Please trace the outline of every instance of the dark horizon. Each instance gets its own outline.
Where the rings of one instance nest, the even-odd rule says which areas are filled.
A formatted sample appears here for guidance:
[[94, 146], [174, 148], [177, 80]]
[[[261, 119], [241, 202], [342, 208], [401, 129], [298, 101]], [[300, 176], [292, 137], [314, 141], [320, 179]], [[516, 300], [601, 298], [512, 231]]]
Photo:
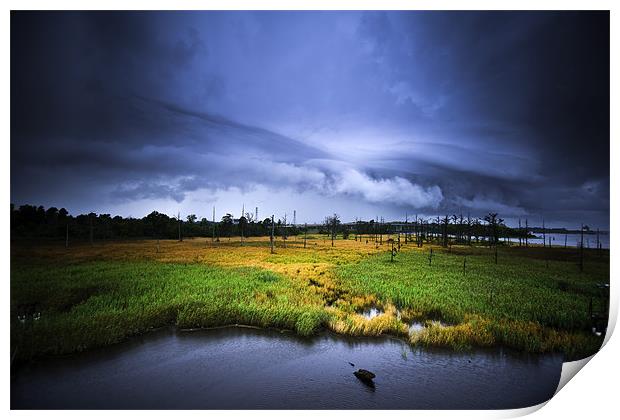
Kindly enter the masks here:
[[527, 217], [532, 225], [576, 229], [582, 224], [609, 230], [609, 45], [609, 12], [556, 12], [11, 12], [11, 203], [64, 207], [73, 215], [92, 212], [142, 217], [154, 210], [171, 215], [192, 213], [210, 220], [213, 205], [219, 220], [223, 214], [259, 210], [259, 217], [297, 212], [297, 223], [316, 222], [335, 212], [344, 220], [369, 219], [404, 220], [405, 215], [485, 214], [496, 211], [511, 227]]
[[[49, 210], [55, 209], [54, 218], [63, 210], [67, 212], [66, 216], [74, 218], [89, 216], [90, 213], [96, 216], [108, 216], [111, 218], [120, 217], [124, 219], [133, 219], [137, 220], [144, 219], [152, 213], [163, 214], [176, 221], [179, 216], [182, 223], [188, 222], [188, 216], [196, 216], [196, 221], [191, 223], [201, 224], [205, 220], [209, 225], [214, 221], [205, 215], [199, 215], [194, 213], [170, 215], [157, 210], [153, 210], [146, 215], [142, 216], [123, 216], [118, 214], [98, 213], [94, 212], [80, 213], [72, 213], [63, 207], [58, 208], [53, 206], [47, 208], [41, 205], [24, 204], [20, 206], [11, 203], [13, 211], [19, 211], [21, 206], [36, 209], [42, 207], [47, 215]], [[344, 225], [354, 225], [358, 222], [363, 223], [368, 223], [372, 222], [385, 225], [395, 225], [408, 223], [413, 226], [415, 222], [435, 224], [437, 217], [442, 218], [446, 216], [434, 215], [429, 215], [424, 217], [417, 217], [417, 215], [412, 215], [403, 219], [386, 219], [382, 218], [365, 220], [361, 219], [349, 220], [341, 220], [338, 214], [339, 221]], [[565, 230], [569, 233], [579, 232], [581, 227], [573, 228], [564, 226], [550, 225], [531, 225], [528, 218], [518, 219], [517, 224], [513, 225], [499, 217], [502, 215], [497, 215], [505, 226], [512, 229], [516, 229], [520, 227], [526, 230], [526, 222], [528, 231], [535, 233], [539, 233], [545, 230], [550, 233], [555, 230]], [[287, 226], [293, 226], [302, 227], [306, 225], [310, 227], [325, 226], [325, 221], [306, 222], [293, 224], [290, 216], [287, 221]], [[609, 234], [609, 230], [600, 229], [595, 226], [590, 226], [583, 224], [584, 234], [590, 234], [594, 233]], [[241, 214], [236, 215], [231, 212], [226, 212], [221, 218], [216, 218], [215, 223], [220, 224], [224, 216], [231, 216], [236, 221]], [[486, 215], [470, 215], [471, 221], [478, 221], [484, 224]], [[269, 219], [272, 215], [267, 215], [251, 222], [262, 223], [265, 219]], [[281, 219], [274, 214], [274, 219], [280, 225]], [[452, 216], [451, 214], [449, 220], [449, 225], [453, 225]], [[335, 213], [325, 214], [325, 217], [330, 217]], [[466, 216], [463, 223], [467, 222]], [[207, 232], [206, 237], [211, 235]], [[519, 219], [522, 226], [519, 226]], [[249, 212], [253, 218], [253, 213]]]

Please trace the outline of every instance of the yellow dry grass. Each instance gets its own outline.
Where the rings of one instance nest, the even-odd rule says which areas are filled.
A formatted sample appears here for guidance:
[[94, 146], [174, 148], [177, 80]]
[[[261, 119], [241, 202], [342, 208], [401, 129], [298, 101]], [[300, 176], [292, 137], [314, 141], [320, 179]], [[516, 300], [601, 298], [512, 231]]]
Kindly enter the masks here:
[[[13, 247], [13, 260], [33, 258], [51, 259], [61, 264], [88, 262], [99, 260], [140, 261], [149, 260], [165, 263], [182, 263], [203, 264], [230, 268], [243, 267], [256, 267], [282, 274], [290, 283], [290, 287], [297, 290], [300, 303], [327, 306], [326, 310], [330, 315], [329, 328], [335, 332], [353, 335], [379, 335], [383, 333], [407, 335], [407, 327], [396, 318], [394, 306], [383, 308], [385, 313], [369, 321], [354, 311], [377, 304], [375, 295], [353, 295], [342, 289], [334, 273], [334, 268], [339, 265], [357, 262], [368, 256], [388, 251], [387, 235], [381, 246], [371, 241], [337, 240], [333, 248], [328, 237], [320, 235], [308, 235], [305, 249], [303, 237], [291, 237], [284, 243], [281, 238], [277, 238], [273, 255], [268, 237], [244, 238], [242, 245], [240, 237], [226, 238], [213, 242], [210, 237], [178, 240], [145, 240], [126, 242], [103, 242], [92, 245], [85, 243], [71, 245], [66, 249], [58, 244], [41, 244], [33, 248]], [[255, 298], [258, 302], [270, 300], [257, 292]], [[412, 243], [410, 249], [416, 249]]]
[[[467, 313], [461, 323], [449, 326], [432, 324], [420, 331], [409, 332], [408, 323], [413, 320], [425, 322], [425, 313], [413, 307], [402, 307], [399, 312], [389, 299], [379, 299], [368, 291], [344, 285], [335, 273], [338, 266], [356, 263], [379, 253], [388, 253], [390, 246], [385, 235], [382, 246], [371, 241], [337, 240], [333, 248], [328, 237], [317, 235], [308, 236], [305, 248], [303, 237], [289, 238], [285, 245], [281, 238], [277, 239], [275, 253], [271, 254], [269, 237], [243, 239], [243, 245], [239, 237], [227, 238], [215, 243], [209, 238], [186, 239], [180, 242], [175, 240], [151, 240], [73, 244], [66, 250], [60, 243], [40, 244], [34, 246], [12, 245], [12, 262], [24, 265], [39, 259], [46, 259], [62, 266], [97, 261], [154, 261], [163, 263], [202, 264], [227, 268], [253, 267], [268, 270], [282, 275], [286, 282], [287, 296], [298, 305], [306, 305], [328, 314], [324, 325], [332, 331], [343, 334], [372, 336], [383, 334], [390, 334], [408, 337], [412, 344], [463, 348], [470, 345], [489, 346], [499, 343], [531, 351], [546, 351], [579, 349], [592, 347], [585, 335], [556, 330], [534, 322], [499, 320]], [[257, 290], [254, 294], [254, 301], [260, 305], [272, 305], [274, 297]], [[358, 312], [372, 306], [379, 308], [384, 312], [368, 320]], [[404, 251], [429, 253], [428, 245], [417, 249], [415, 244], [402, 244]], [[487, 250], [454, 246], [452, 250], [455, 254], [466, 251], [473, 255]]]

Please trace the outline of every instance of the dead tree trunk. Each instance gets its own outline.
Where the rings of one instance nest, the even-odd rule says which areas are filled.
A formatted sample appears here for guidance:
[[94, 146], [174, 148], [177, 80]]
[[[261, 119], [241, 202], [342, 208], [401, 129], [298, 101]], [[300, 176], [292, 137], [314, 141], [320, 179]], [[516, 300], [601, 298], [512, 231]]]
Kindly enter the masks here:
[[244, 236], [243, 229], [244, 221], [248, 219], [246, 219], [244, 214], [245, 212], [244, 205], [243, 203], [242, 209], [241, 216], [239, 220], [240, 232], [240, 243], [242, 247], [244, 244]]
[[272, 223], [271, 229], [270, 246], [271, 251], [270, 249], [271, 254], [274, 254], [274, 233], [275, 227], [274, 220], [274, 216], [273, 214], [271, 219]]
[[215, 240], [215, 231], [216, 227], [215, 216], [215, 205], [213, 208], [212, 224], [213, 222], [212, 231], [212, 241], [214, 244]]
[[282, 227], [283, 231], [282, 233], [283, 243], [283, 247], [286, 248], [287, 230], [286, 232], [287, 222], [287, 215], [285, 212]]
[[525, 222], [525, 243], [526, 249], [529, 245], [528, 240], [529, 234], [528, 219], [526, 219]]
[[580, 271], [583, 271], [584, 265], [584, 246], [583, 227], [583, 223], [581, 226], [580, 236], [581, 234], [580, 247]]
[[181, 230], [181, 226], [180, 211], [178, 214], [178, 241], [181, 242], [182, 242]]

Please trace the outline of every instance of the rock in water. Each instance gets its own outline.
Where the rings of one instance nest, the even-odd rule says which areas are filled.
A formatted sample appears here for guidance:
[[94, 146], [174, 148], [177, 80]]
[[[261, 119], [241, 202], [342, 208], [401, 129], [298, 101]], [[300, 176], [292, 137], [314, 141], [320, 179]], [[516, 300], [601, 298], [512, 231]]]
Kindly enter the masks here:
[[363, 381], [370, 382], [377, 376], [373, 373], [367, 370], [363, 369], [359, 369], [358, 371], [354, 372], [354, 375], [359, 379]]

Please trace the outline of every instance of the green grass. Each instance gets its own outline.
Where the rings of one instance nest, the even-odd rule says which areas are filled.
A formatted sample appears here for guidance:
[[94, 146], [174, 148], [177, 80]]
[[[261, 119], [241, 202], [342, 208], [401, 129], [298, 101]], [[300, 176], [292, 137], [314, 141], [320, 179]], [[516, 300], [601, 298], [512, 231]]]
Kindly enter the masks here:
[[[587, 252], [584, 272], [578, 270], [578, 251], [574, 249], [512, 248], [499, 250], [499, 264], [495, 264], [492, 251], [481, 247], [452, 247], [451, 252], [435, 248], [431, 267], [428, 262], [429, 248], [419, 249], [409, 244], [391, 263], [387, 245], [379, 249], [364, 242], [338, 240], [335, 245], [278, 248], [276, 254], [270, 253], [263, 239], [241, 246], [206, 246], [201, 241], [165, 241], [159, 253], [150, 241], [77, 247], [66, 250], [61, 246], [12, 246], [11, 269], [11, 350], [19, 361], [50, 355], [65, 354], [115, 343], [155, 328], [172, 325], [182, 328], [195, 328], [242, 324], [293, 330], [301, 335], [310, 335], [325, 327], [343, 334], [360, 335], [396, 334], [408, 338], [413, 345], [450, 347], [458, 350], [478, 346], [502, 345], [531, 352], [562, 351], [569, 360], [591, 355], [599, 349], [603, 338], [592, 335], [588, 309], [591, 298], [597, 310], [601, 292], [596, 283], [609, 283], [609, 253]], [[449, 326], [430, 323], [421, 331], [409, 334], [406, 323], [413, 319], [420, 321], [438, 319], [448, 322]], [[386, 312], [370, 321], [355, 312], [374, 304], [383, 308]], [[21, 312], [42, 312], [39, 320], [29, 316], [24, 324], [17, 319]]]
[[[451, 252], [435, 249], [432, 265], [429, 265], [429, 250], [401, 252], [393, 263], [384, 255], [371, 256], [358, 263], [339, 267], [336, 272], [344, 288], [363, 295], [374, 294], [380, 302], [390, 303], [421, 318], [442, 319], [456, 326], [445, 328], [430, 328], [412, 337], [412, 341], [424, 344], [451, 345], [458, 348], [469, 344], [488, 345], [502, 344], [531, 351], [560, 350], [574, 357], [590, 354], [600, 347], [602, 340], [590, 333], [591, 323], [588, 310], [591, 297], [595, 303], [601, 302], [600, 291], [595, 284], [608, 282], [609, 276], [608, 260], [590, 257], [586, 271], [580, 273], [571, 252], [557, 255], [558, 251], [538, 249], [534, 251], [502, 250], [499, 255], [499, 264], [495, 264], [492, 252], [478, 248], [473, 250], [462, 248]], [[531, 252], [548, 253], [548, 258], [532, 258]], [[466, 268], [463, 272], [464, 252], [471, 252], [466, 257]]]
[[17, 307], [12, 303], [11, 316], [12, 348], [18, 347], [17, 359], [28, 359], [36, 356], [67, 353], [118, 342], [131, 335], [141, 333], [153, 328], [175, 324], [182, 328], [209, 327], [238, 323], [258, 326], [291, 329], [302, 335], [313, 334], [325, 320], [325, 314], [316, 298], [295, 288], [281, 275], [254, 268], [226, 269], [197, 264], [184, 264], [148, 262], [110, 262], [101, 261], [68, 266], [39, 263], [12, 269], [12, 301], [24, 305], [36, 305], [43, 314], [39, 320], [28, 319], [24, 324], [17, 320]]

